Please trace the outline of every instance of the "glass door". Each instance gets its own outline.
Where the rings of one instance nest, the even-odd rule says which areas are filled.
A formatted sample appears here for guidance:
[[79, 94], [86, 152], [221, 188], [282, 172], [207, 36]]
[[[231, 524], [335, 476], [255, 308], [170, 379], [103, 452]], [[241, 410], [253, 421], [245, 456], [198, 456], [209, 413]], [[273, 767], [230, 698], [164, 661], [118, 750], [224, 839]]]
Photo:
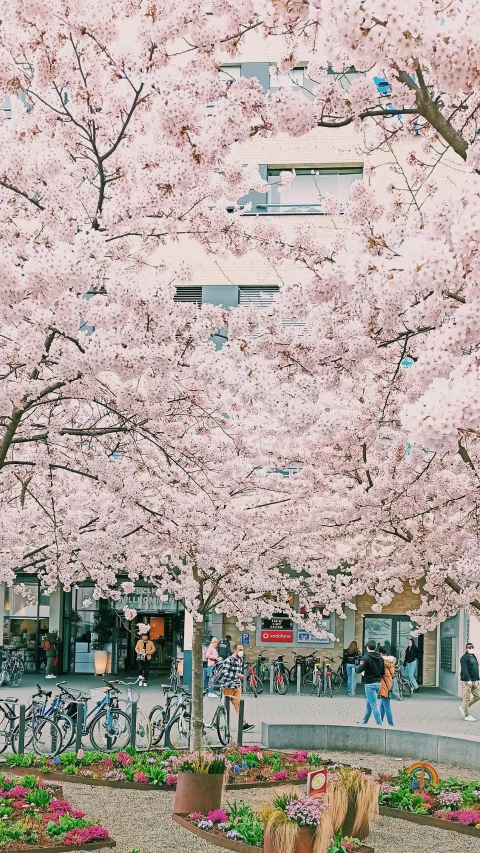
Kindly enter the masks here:
[[[374, 640], [378, 648], [385, 645], [387, 653], [395, 656], [398, 660], [402, 658], [412, 631], [415, 631], [415, 624], [411, 622], [408, 616], [382, 616], [366, 615], [364, 619], [362, 648], [365, 650], [368, 640]], [[414, 639], [419, 651], [417, 679], [418, 683], [423, 683], [423, 659], [424, 637], [421, 635]]]

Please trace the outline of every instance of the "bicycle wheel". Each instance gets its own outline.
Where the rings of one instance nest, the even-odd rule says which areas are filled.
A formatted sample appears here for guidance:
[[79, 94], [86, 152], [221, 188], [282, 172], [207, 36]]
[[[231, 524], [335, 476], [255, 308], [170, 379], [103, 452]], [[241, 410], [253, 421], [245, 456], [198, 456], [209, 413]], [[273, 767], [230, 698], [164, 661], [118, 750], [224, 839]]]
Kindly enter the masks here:
[[276, 682], [277, 690], [280, 695], [285, 695], [288, 690], [288, 682], [286, 677], [284, 673], [279, 673]]
[[166, 723], [165, 710], [162, 706], [158, 705], [152, 708], [149, 716], [152, 732], [152, 745], [155, 746], [159, 744], [165, 733]]
[[257, 698], [257, 691], [256, 680], [254, 676], [250, 675], [247, 680], [247, 686], [248, 690], [252, 692], [255, 698]]
[[19, 659], [15, 661], [15, 666], [12, 673], [12, 686], [16, 687], [20, 685], [24, 672], [24, 665], [23, 660]]
[[331, 677], [331, 688], [333, 693], [336, 694], [340, 689], [342, 685], [342, 680], [338, 672], [332, 672]]
[[317, 696], [319, 697], [322, 695], [323, 691], [323, 680], [320, 676], [317, 676], [316, 684], [316, 688]]
[[216, 725], [218, 737], [222, 746], [227, 746], [231, 740], [230, 730], [225, 707], [223, 705], [219, 705], [216, 716]]
[[[32, 723], [30, 747], [37, 755], [51, 757], [59, 754], [62, 750], [63, 743], [60, 729], [55, 722], [51, 718], [41, 717], [36, 717]], [[27, 746], [26, 742], [27, 738], [25, 736], [25, 746]], [[18, 728], [16, 732], [18, 737]]]
[[404, 697], [408, 697], [412, 696], [413, 692], [412, 687], [410, 683], [407, 679], [402, 679], [402, 690]]
[[262, 681], [258, 678], [256, 678], [256, 690], [258, 695], [262, 694], [264, 689], [264, 686]]
[[180, 749], [188, 748], [190, 740], [190, 717], [187, 718], [185, 714], [182, 713], [173, 717], [166, 729], [165, 738], [167, 744], [169, 739], [175, 749]]
[[399, 701], [403, 701], [403, 696], [402, 679], [399, 677], [396, 678], [397, 692], [397, 697]]
[[6, 714], [2, 707], [0, 709], [0, 754], [4, 752], [7, 747], [11, 744], [12, 740], [12, 730], [10, 718]]
[[270, 670], [268, 666], [266, 664], [262, 663], [259, 670], [259, 677], [262, 682], [268, 682], [270, 679]]
[[332, 697], [333, 699], [332, 680], [332, 676], [327, 674], [326, 679], [326, 685], [327, 693], [331, 699]]
[[60, 714], [55, 717], [55, 722], [62, 733], [63, 751], [66, 751], [72, 743], [76, 734], [76, 722], [66, 714]]
[[131, 721], [127, 714], [116, 708], [105, 709], [96, 716], [89, 727], [90, 740], [94, 749], [103, 752], [109, 752], [122, 750], [130, 743], [131, 727]]
[[152, 745], [152, 728], [150, 720], [140, 709], [137, 709], [136, 728], [136, 749], [139, 751], [146, 751], [150, 749]]
[[312, 694], [316, 691], [317, 686], [313, 676], [314, 676], [313, 671], [308, 671], [303, 678], [303, 686], [306, 691]]
[[294, 664], [290, 669], [287, 669], [289, 683], [295, 684], [296, 683], [297, 673], [297, 668]]

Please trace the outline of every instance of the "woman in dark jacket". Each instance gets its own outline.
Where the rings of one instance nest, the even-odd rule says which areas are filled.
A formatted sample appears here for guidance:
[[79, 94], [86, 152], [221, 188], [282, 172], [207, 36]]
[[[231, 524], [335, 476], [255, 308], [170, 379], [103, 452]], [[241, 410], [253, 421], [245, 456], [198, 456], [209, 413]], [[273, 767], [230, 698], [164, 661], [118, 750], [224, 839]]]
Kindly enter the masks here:
[[410, 638], [404, 654], [404, 661], [407, 677], [412, 687], [412, 690], [418, 690], [418, 685], [416, 678], [419, 654], [418, 649], [413, 639]]
[[355, 696], [356, 686], [356, 668], [360, 662], [360, 655], [357, 642], [353, 640], [349, 645], [347, 649], [344, 650], [344, 659], [346, 667], [347, 679], [348, 696]]

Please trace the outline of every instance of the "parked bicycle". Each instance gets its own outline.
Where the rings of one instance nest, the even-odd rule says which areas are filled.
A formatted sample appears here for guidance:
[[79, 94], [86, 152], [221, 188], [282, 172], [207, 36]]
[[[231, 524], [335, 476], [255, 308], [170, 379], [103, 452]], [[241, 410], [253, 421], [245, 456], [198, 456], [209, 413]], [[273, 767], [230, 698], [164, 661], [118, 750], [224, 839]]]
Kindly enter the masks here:
[[179, 659], [173, 658], [171, 663], [171, 667], [169, 683], [170, 683], [170, 690], [175, 693], [181, 688], [181, 676], [180, 678], [178, 663], [179, 665]]
[[104, 679], [106, 686], [103, 696], [95, 703], [92, 709], [88, 711], [88, 701], [92, 697], [88, 694], [77, 691], [77, 699], [73, 697], [72, 691], [64, 689], [65, 695], [69, 695], [72, 700], [76, 702], [78, 713], [78, 707], [83, 706], [83, 714], [82, 737], [89, 736], [91, 742], [94, 749], [104, 752], [110, 752], [124, 749], [130, 743], [131, 735], [131, 719], [126, 712], [119, 708], [119, 690], [115, 687], [116, 682], [110, 682]]
[[15, 688], [19, 686], [23, 676], [25, 668], [24, 663], [20, 655], [9, 650], [0, 649], [1, 658], [0, 681], [0, 686], [4, 685], [9, 685]]
[[[35, 754], [50, 757], [61, 752], [63, 744], [61, 731], [54, 721], [46, 718], [41, 715], [38, 708], [32, 707], [30, 716], [25, 721], [24, 746], [27, 751], [33, 751]], [[20, 716], [16, 709], [17, 698], [8, 697], [0, 702], [0, 753], [3, 753], [9, 745], [14, 753], [18, 753], [20, 734]]]
[[255, 697], [263, 692], [264, 686], [262, 680], [258, 676], [256, 670], [256, 663], [249, 663], [245, 660], [244, 665], [244, 669], [247, 673], [246, 678], [246, 684], [247, 692], [251, 692]]
[[[188, 748], [190, 742], [191, 728], [191, 696], [189, 692], [181, 688], [182, 697], [175, 710], [168, 724], [165, 734], [165, 743], [171, 742], [176, 749]], [[203, 721], [203, 733], [205, 737], [208, 730], [216, 730], [220, 743], [225, 746], [231, 741], [230, 729], [226, 706], [226, 697], [222, 695], [209, 723]]]
[[268, 682], [270, 678], [270, 669], [269, 665], [268, 658], [264, 655], [265, 649], [260, 649], [256, 660], [254, 665], [255, 665], [257, 679], [263, 683]]
[[[146, 751], [150, 749], [152, 745], [152, 728], [150, 719], [145, 714], [138, 706], [137, 703], [135, 733], [135, 748], [140, 751]], [[140, 691], [137, 686], [140, 682], [140, 677], [131, 682], [117, 681], [116, 683], [127, 687], [127, 696], [126, 700], [119, 699], [119, 702], [125, 702], [125, 711], [131, 722], [133, 700], [138, 703], [140, 696]]]
[[152, 746], [158, 746], [165, 734], [166, 729], [180, 700], [180, 695], [170, 692], [170, 685], [163, 685], [162, 688], [164, 694], [165, 706], [159, 705], [154, 706], [151, 710], [149, 716], [152, 732]]
[[304, 678], [307, 673], [313, 672], [314, 666], [317, 661], [316, 655], [318, 654], [318, 649], [306, 655], [296, 654], [294, 658], [294, 664], [289, 671], [289, 682], [295, 684], [297, 680], [297, 669], [300, 664], [301, 670], [301, 677]]
[[288, 690], [288, 672], [284, 663], [284, 655], [279, 655], [274, 661], [273, 686], [274, 692], [277, 692], [281, 695], [285, 695]]
[[59, 728], [62, 734], [62, 749], [66, 751], [75, 738], [76, 725], [75, 721], [69, 714], [70, 704], [66, 705], [66, 701], [62, 692], [62, 686], [67, 682], [60, 682], [56, 685], [59, 689], [59, 694], [49, 703], [52, 696], [52, 691], [44, 691], [38, 683], [36, 686], [38, 692], [31, 697], [29, 705], [26, 710], [26, 719], [29, 720], [33, 712], [37, 713], [41, 716], [52, 720]]

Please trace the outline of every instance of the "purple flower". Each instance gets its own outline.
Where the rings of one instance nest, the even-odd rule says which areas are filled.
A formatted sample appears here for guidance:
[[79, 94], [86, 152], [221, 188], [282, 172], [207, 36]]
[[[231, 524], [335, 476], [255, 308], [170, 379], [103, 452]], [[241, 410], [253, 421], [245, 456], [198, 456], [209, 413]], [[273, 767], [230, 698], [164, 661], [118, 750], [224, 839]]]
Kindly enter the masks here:
[[59, 756], [54, 756], [53, 761], [53, 762], [57, 767], [61, 762]]
[[462, 801], [462, 794], [459, 792], [441, 792], [438, 796], [438, 802], [442, 805], [454, 805]]
[[449, 813], [449, 819], [457, 821], [461, 824], [466, 825], [475, 825], [480, 823], [480, 812], [465, 809]]
[[246, 762], [244, 761], [242, 761], [241, 766], [242, 770], [244, 771], [248, 769], [248, 766]]
[[199, 829], [209, 830], [213, 828], [214, 823], [210, 820], [203, 819], [205, 820], [200, 820], [197, 825]]
[[231, 839], [236, 840], [244, 841], [244, 836], [236, 830], [235, 829], [231, 829], [226, 833], [226, 837]]
[[306, 797], [298, 800], [293, 800], [286, 805], [284, 810], [290, 820], [296, 823], [300, 826], [315, 827], [319, 824], [323, 813], [328, 809], [328, 804], [321, 802], [313, 798]]
[[236, 764], [234, 764], [232, 770], [233, 768], [233, 772], [237, 774], [238, 773], [240, 772], [240, 769], [238, 765]]

